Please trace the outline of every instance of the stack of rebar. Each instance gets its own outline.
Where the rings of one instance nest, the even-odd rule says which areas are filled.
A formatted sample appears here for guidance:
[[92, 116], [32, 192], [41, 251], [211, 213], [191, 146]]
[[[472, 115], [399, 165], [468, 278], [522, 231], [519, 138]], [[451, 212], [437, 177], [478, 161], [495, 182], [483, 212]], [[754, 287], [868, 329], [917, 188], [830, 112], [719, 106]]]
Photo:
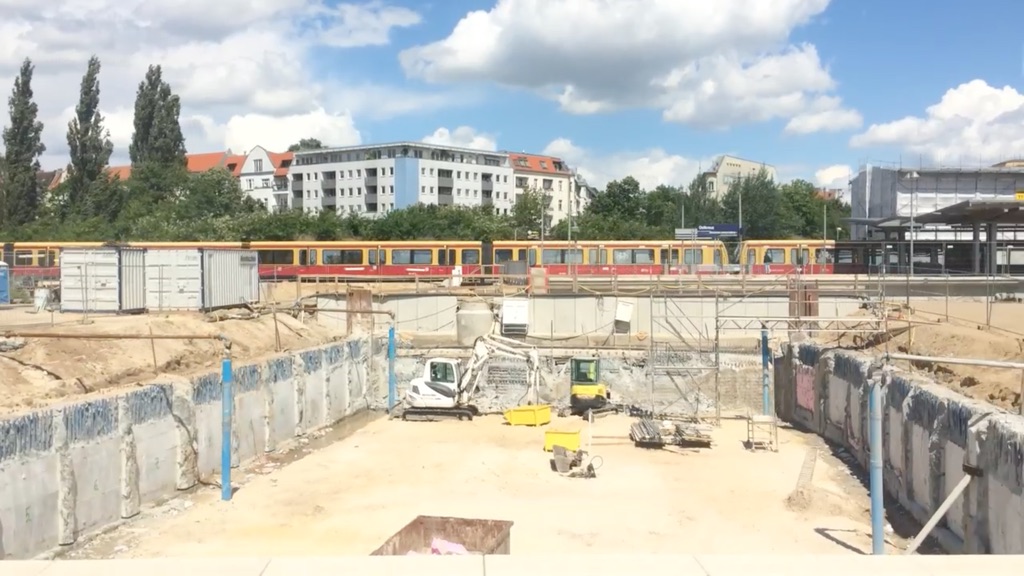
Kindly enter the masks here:
[[663, 445], [664, 441], [662, 437], [659, 424], [653, 420], [644, 418], [635, 421], [630, 427], [630, 438], [636, 445], [650, 445], [654, 444]]

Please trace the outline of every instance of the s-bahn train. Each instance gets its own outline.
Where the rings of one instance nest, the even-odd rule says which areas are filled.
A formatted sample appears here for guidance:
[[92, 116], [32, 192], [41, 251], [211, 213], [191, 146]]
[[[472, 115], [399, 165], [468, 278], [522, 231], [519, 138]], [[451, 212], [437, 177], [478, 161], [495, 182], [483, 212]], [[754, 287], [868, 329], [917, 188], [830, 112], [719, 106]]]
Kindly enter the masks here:
[[[493, 242], [429, 240], [407, 241], [345, 241], [176, 242], [129, 242], [121, 245], [154, 249], [245, 248], [257, 251], [261, 279], [327, 278], [357, 278], [399, 280], [403, 278], [450, 276], [457, 268], [464, 277], [494, 274], [527, 274], [528, 268], [543, 268], [548, 275], [600, 276], [746, 273], [755, 275], [816, 274], [862, 274], [901, 270], [908, 252], [893, 243], [880, 241], [750, 240], [728, 245], [718, 240], [672, 241], [562, 241], [510, 240]], [[58, 278], [61, 248], [98, 248], [107, 244], [95, 242], [17, 242], [3, 244], [3, 260], [9, 265], [13, 278]], [[971, 273], [971, 242], [952, 242], [918, 242], [915, 246], [915, 274]], [[1007, 254], [1006, 261], [1012, 264], [1012, 254]]]

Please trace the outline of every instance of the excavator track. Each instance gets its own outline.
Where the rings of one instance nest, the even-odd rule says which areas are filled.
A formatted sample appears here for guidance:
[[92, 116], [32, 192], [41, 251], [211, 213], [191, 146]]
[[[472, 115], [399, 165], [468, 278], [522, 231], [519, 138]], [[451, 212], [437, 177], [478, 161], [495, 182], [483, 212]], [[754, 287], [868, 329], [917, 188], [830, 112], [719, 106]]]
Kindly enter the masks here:
[[475, 416], [479, 416], [479, 410], [474, 406], [466, 406], [455, 408], [421, 408], [411, 407], [405, 408], [401, 415], [403, 421], [413, 420], [414, 421], [419, 420], [432, 421], [444, 418], [455, 418], [461, 421], [472, 421]]

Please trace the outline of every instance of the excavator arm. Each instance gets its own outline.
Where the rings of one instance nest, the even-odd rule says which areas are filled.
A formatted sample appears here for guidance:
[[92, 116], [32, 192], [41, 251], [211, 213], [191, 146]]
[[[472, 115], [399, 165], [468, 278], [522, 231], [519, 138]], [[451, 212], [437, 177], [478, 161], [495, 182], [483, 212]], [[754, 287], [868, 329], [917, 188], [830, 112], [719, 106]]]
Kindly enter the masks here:
[[528, 392], [527, 396], [532, 403], [539, 403], [540, 373], [539, 355], [535, 347], [524, 348], [521, 342], [500, 336], [494, 335], [484, 335], [475, 341], [472, 355], [460, 379], [458, 390], [458, 403], [462, 405], [469, 404], [475, 395], [479, 385], [479, 376], [480, 370], [491, 359], [495, 357], [515, 358], [525, 360], [528, 366], [527, 382]]

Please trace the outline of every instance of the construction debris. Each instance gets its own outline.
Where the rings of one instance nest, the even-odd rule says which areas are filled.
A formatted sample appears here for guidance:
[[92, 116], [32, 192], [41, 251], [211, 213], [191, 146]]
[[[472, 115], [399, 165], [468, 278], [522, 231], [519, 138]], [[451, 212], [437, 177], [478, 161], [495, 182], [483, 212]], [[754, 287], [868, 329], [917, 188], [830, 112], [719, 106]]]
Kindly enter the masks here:
[[[588, 454], [584, 450], [569, 451], [565, 447], [556, 445], [552, 451], [553, 456], [550, 462], [552, 469], [562, 475], [573, 478], [596, 478], [596, 470], [600, 465], [600, 457], [588, 458]], [[599, 462], [595, 467], [595, 460]]]
[[669, 446], [675, 446], [687, 448], [712, 448], [711, 426], [690, 422], [657, 421], [650, 418], [640, 418], [630, 426], [630, 438], [638, 448], [660, 449]]

